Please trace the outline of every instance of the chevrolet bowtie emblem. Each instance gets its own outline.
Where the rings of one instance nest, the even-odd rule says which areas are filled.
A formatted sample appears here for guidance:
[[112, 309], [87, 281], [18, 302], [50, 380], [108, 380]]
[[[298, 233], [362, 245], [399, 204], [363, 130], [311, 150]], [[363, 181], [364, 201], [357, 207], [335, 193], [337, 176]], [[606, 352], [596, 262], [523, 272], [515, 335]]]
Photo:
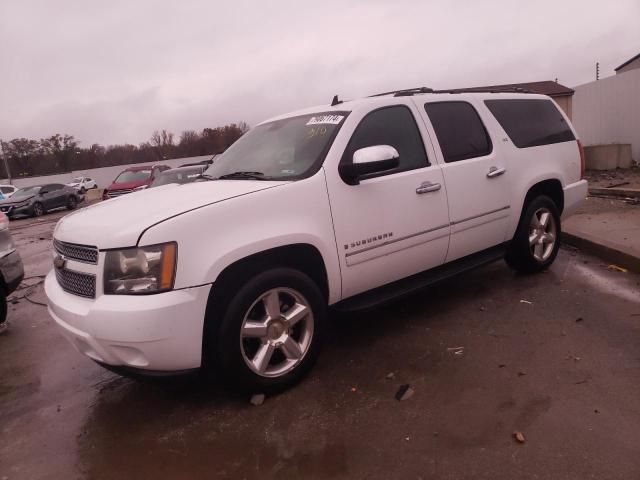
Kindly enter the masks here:
[[62, 269], [64, 268], [66, 264], [66, 260], [61, 256], [59, 255], [57, 255], [54, 257], [53, 264], [56, 269]]

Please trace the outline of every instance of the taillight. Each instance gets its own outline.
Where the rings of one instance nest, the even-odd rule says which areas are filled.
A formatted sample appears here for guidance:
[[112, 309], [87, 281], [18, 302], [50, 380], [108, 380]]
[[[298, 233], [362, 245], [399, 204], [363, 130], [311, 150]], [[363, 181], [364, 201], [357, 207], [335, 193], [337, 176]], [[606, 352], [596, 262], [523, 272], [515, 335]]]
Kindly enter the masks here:
[[585, 168], [586, 162], [584, 149], [580, 140], [577, 140], [577, 144], [579, 149], [580, 160], [580, 164], [581, 172], [580, 177], [581, 179], [585, 179]]

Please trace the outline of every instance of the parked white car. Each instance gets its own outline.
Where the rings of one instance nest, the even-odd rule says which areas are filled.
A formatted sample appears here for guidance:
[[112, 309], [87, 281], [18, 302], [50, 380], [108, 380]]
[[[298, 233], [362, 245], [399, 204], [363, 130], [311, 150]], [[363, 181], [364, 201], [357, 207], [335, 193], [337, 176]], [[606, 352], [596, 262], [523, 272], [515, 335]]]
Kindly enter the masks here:
[[3, 184], [1, 185], [0, 186], [0, 191], [5, 199], [10, 197], [19, 189], [13, 185], [9, 185], [9, 184], [5, 185]]
[[204, 367], [244, 390], [271, 392], [291, 386], [309, 370], [318, 354], [326, 326], [328, 306], [345, 309], [368, 308], [463, 271], [503, 258], [518, 272], [538, 272], [550, 266], [559, 250], [561, 219], [571, 214], [587, 194], [582, 148], [567, 117], [547, 96], [511, 93], [433, 93], [420, 89], [307, 109], [265, 121], [243, 136], [203, 173], [207, 181], [155, 188], [90, 207], [60, 220], [54, 232], [55, 267], [44, 282], [51, 314], [62, 332], [79, 351], [107, 367], [122, 372], [181, 372]]
[[97, 188], [97, 184], [92, 178], [88, 177], [75, 177], [71, 182], [66, 184], [66, 185], [74, 188], [82, 193], [84, 193], [88, 190]]

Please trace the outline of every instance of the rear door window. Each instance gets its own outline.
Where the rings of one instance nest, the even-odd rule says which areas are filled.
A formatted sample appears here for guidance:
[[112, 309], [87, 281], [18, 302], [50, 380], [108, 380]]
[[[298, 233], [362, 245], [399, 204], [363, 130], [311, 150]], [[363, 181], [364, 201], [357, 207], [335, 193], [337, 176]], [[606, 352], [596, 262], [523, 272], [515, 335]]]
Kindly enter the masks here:
[[475, 108], [467, 102], [459, 101], [443, 102], [428, 103], [424, 106], [435, 131], [445, 162], [449, 163], [489, 155], [492, 150], [492, 142]]
[[378, 145], [388, 145], [394, 147], [399, 152], [399, 164], [397, 168], [380, 173], [368, 175], [362, 178], [370, 178], [429, 166], [423, 142], [412, 112], [408, 107], [402, 105], [379, 108], [367, 114], [356, 128], [342, 157], [341, 163], [351, 163], [355, 151], [362, 148]]
[[575, 137], [566, 120], [551, 100], [537, 99], [506, 99], [502, 100], [485, 100], [485, 104], [500, 124], [516, 147], [525, 148], [549, 144], [573, 141]]

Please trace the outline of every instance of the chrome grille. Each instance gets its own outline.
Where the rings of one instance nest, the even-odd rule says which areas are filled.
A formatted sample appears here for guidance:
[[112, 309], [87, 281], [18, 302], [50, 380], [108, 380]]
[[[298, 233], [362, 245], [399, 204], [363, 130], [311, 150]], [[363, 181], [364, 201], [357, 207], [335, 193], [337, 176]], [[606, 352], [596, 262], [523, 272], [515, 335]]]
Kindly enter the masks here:
[[119, 190], [108, 190], [107, 193], [107, 197], [111, 198], [119, 196], [130, 193], [134, 190], [132, 189], [121, 189]]
[[57, 280], [63, 290], [76, 295], [88, 298], [95, 298], [96, 283], [96, 279], [95, 275], [88, 274], [65, 269], [61, 269], [55, 268], [55, 272]]
[[96, 247], [92, 246], [88, 246], [62, 242], [54, 239], [53, 244], [57, 253], [66, 258], [75, 260], [86, 263], [97, 264], [98, 256], [98, 251]]

